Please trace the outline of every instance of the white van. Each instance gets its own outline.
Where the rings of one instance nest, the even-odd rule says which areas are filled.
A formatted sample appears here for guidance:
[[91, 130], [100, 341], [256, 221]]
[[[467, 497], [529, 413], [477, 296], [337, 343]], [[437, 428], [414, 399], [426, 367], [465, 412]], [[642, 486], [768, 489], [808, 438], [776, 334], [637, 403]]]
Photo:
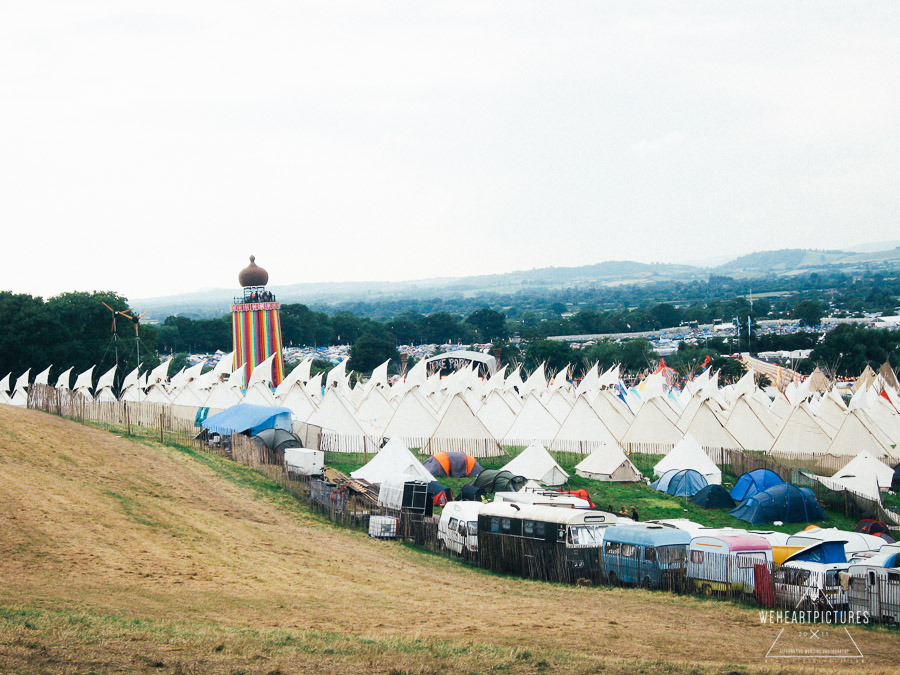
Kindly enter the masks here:
[[840, 573], [849, 570], [849, 563], [822, 563], [787, 559], [773, 574], [775, 595], [780, 606], [790, 609], [802, 609], [813, 608], [824, 610], [844, 611], [847, 607], [848, 597], [840, 582]]
[[456, 501], [448, 503], [443, 509], [438, 525], [438, 539], [442, 547], [461, 555], [473, 555], [477, 552], [478, 542], [478, 515], [484, 505], [481, 501]]

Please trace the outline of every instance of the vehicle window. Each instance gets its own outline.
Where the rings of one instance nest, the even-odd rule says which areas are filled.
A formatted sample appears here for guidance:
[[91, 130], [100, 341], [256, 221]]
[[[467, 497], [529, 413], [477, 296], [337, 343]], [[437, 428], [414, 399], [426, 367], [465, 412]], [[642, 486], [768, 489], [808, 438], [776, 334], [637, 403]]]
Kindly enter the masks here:
[[635, 557], [636, 547], [634, 544], [622, 544], [621, 551], [621, 555], [624, 557]]
[[472, 535], [476, 534], [478, 530], [478, 525], [477, 521], [468, 521], [468, 532]]
[[655, 548], [647, 546], [648, 547], [644, 547], [644, 560], [650, 562], [656, 562], [657, 558], [657, 553]]
[[897, 586], [900, 585], [900, 573], [890, 572], [888, 574], [888, 583], [893, 586]]
[[491, 517], [490, 526], [490, 531], [493, 533], [498, 533], [500, 530], [500, 521], [499, 517]]
[[618, 555], [620, 550], [620, 544], [617, 542], [606, 542], [605, 547], [605, 553], [612, 555]]
[[523, 523], [523, 535], [525, 536], [532, 537], [534, 534], [534, 525], [535, 525], [534, 521], [526, 520]]
[[571, 545], [599, 547], [602, 537], [600, 528], [593, 526], [571, 526], [569, 530], [567, 541]]
[[764, 554], [756, 553], [738, 553], [736, 556], [737, 566], [740, 568], [751, 568], [756, 564], [765, 564], [767, 561]]
[[659, 561], [665, 563], [676, 563], [683, 562], [685, 558], [686, 552], [684, 548], [676, 546], [666, 546], [657, 548], [657, 553]]
[[781, 584], [787, 584], [789, 583], [788, 579], [790, 570], [782, 567], [775, 571], [774, 576], [774, 582]]
[[454, 518], [450, 518], [449, 522], [448, 523], [448, 529], [452, 531], [456, 531], [457, 529], [458, 523], [458, 519]]
[[535, 535], [540, 538], [544, 538], [546, 534], [546, 527], [544, 522], [535, 522]]
[[464, 538], [467, 534], [466, 525], [464, 522], [460, 522], [458, 528], [458, 534]]
[[838, 572], [835, 570], [827, 570], [825, 577], [825, 587], [834, 587], [840, 585], [839, 581]]
[[806, 585], [809, 579], [811, 574], [810, 570], [802, 569], [796, 572], [797, 576], [796, 585]]
[[869, 571], [868, 574], [868, 580], [869, 586], [875, 586], [876, 584], [876, 575], [874, 571]]
[[511, 519], [507, 518], [501, 518], [501, 530], [506, 533], [510, 532], [511, 528]]
[[704, 559], [704, 552], [697, 550], [692, 550], [690, 559], [692, 563], [698, 564], [702, 564]]

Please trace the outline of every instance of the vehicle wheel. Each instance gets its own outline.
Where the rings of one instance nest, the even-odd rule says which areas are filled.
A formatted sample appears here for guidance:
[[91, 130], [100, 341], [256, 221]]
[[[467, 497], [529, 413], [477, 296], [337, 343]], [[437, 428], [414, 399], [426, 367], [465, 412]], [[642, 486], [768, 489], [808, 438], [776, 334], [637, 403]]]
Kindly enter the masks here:
[[701, 588], [703, 596], [712, 596], [713, 594], [713, 590], [710, 584], [703, 584]]
[[618, 581], [617, 576], [615, 572], [609, 572], [607, 576], [607, 580], [610, 586], [611, 585], [617, 585]]
[[651, 578], [649, 576], [645, 576], [643, 580], [642, 586], [646, 589], [650, 589], [652, 586]]

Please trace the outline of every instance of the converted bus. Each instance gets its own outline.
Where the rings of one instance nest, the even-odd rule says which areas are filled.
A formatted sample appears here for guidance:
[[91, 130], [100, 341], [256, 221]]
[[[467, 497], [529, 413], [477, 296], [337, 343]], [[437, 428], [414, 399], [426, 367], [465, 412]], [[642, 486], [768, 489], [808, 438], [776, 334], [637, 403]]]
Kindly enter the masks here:
[[671, 588], [679, 586], [684, 576], [686, 553], [693, 535], [688, 531], [662, 525], [631, 525], [612, 528], [604, 532], [604, 543], [600, 557], [603, 577], [611, 584], [621, 583], [631, 585], [641, 585], [648, 588]]
[[603, 538], [603, 532], [617, 521], [616, 515], [598, 510], [563, 508], [502, 502], [493, 502], [483, 506], [478, 515], [478, 551], [480, 564], [488, 569], [544, 580], [573, 583], [580, 579], [599, 580], [599, 551]]

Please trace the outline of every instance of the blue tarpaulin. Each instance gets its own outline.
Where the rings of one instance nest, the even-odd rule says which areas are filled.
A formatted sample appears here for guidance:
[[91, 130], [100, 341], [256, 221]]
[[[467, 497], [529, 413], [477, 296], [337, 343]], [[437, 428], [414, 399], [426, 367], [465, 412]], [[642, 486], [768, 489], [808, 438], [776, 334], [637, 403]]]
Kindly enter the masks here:
[[210, 431], [225, 435], [233, 433], [239, 433], [250, 430], [252, 436], [265, 429], [274, 428], [292, 431], [292, 411], [285, 407], [274, 407], [245, 404], [237, 404], [225, 410], [202, 421], [202, 426]]
[[844, 541], [823, 541], [823, 542], [813, 545], [787, 557], [784, 562], [803, 561], [819, 563], [847, 563], [844, 545]]

